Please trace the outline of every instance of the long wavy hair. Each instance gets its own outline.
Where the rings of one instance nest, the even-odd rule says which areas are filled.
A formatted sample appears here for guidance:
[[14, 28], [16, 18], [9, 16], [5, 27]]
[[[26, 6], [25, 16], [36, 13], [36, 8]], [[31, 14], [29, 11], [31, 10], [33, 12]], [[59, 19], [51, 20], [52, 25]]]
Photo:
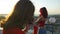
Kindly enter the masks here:
[[21, 0], [19, 1], [18, 1], [14, 8], [13, 12], [12, 13], [8, 18], [4, 27], [5, 28], [13, 27], [18, 26], [20, 29], [21, 27], [22, 26], [23, 26], [28, 23], [31, 23], [33, 19], [34, 13], [35, 8], [32, 2], [28, 0]]
[[48, 13], [46, 7], [42, 7], [40, 10], [41, 15], [45, 18], [49, 17], [48, 16]]

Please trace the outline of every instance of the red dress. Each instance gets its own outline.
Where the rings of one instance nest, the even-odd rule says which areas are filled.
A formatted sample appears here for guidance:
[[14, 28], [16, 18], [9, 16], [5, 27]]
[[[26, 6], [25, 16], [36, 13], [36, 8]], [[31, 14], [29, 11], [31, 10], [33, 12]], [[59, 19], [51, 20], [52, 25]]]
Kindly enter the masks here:
[[2, 34], [25, 34], [24, 31], [23, 31], [20, 29], [16, 27], [12, 28], [9, 28], [5, 29], [4, 28]]

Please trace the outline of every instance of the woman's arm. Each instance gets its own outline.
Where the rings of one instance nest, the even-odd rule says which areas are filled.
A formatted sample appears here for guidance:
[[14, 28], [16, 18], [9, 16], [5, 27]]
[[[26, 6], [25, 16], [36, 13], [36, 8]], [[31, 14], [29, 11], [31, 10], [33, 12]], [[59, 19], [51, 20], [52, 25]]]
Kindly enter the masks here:
[[40, 16], [33, 22], [37, 23], [37, 22], [42, 20], [42, 16]]

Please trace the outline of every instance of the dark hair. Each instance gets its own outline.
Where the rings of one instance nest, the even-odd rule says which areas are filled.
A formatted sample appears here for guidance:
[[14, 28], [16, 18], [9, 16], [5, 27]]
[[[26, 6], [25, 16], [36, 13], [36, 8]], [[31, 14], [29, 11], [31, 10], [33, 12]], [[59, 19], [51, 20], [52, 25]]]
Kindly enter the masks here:
[[41, 15], [45, 18], [49, 17], [48, 16], [47, 10], [46, 7], [42, 7], [40, 10]]
[[18, 26], [19, 27], [23, 26], [25, 24], [32, 22], [34, 13], [35, 8], [31, 1], [24, 0], [26, 1], [22, 0], [20, 1], [18, 1], [14, 8], [13, 12], [10, 16], [6, 22], [8, 23], [5, 24], [5, 28], [10, 27]]

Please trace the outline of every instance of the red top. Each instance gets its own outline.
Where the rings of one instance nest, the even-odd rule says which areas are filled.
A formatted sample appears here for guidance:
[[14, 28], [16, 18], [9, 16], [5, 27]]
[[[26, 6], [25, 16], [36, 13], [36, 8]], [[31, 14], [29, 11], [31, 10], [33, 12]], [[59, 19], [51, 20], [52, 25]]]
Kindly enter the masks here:
[[45, 23], [45, 21], [40, 21], [39, 24], [40, 27], [43, 27]]
[[38, 34], [38, 28], [35, 24], [34, 29], [34, 30], [33, 34]]
[[23, 31], [20, 29], [16, 27], [12, 28], [9, 28], [5, 29], [4, 28], [2, 34], [25, 34], [24, 31]]

